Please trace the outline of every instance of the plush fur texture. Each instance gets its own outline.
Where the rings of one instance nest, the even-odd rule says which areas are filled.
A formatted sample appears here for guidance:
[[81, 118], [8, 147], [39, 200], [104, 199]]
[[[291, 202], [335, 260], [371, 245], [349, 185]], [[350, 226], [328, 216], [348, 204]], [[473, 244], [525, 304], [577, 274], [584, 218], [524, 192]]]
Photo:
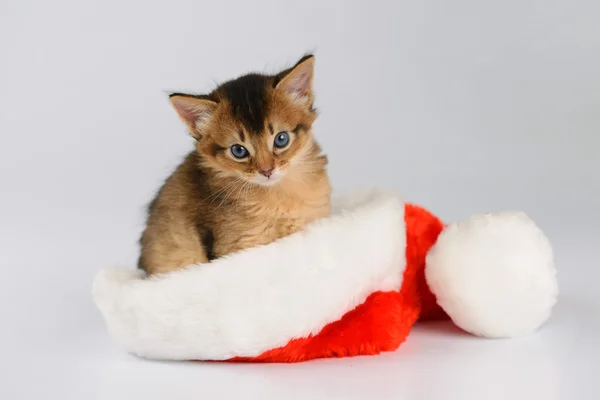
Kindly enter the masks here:
[[[333, 217], [313, 223], [303, 231], [281, 239], [269, 245], [252, 248], [200, 266], [194, 266], [145, 280], [143, 272], [126, 269], [111, 269], [100, 272], [94, 283], [95, 300], [106, 321], [112, 336], [130, 352], [148, 358], [183, 360], [224, 360], [236, 357], [256, 357], [268, 351], [285, 345], [293, 338], [303, 339], [319, 333], [331, 322], [339, 319], [362, 303], [373, 293], [399, 290], [405, 263], [404, 204], [398, 197], [369, 193], [346, 201], [340, 200]], [[288, 360], [306, 358], [309, 354], [287, 356]], [[384, 314], [373, 318], [387, 319]]]
[[300, 230], [308, 223], [329, 216], [331, 188], [326, 170], [327, 159], [312, 134], [312, 125], [317, 115], [312, 103], [314, 97], [312, 88], [314, 57], [306, 56], [289, 69], [275, 75], [247, 74], [221, 84], [209, 94], [199, 95], [177, 93], [170, 96], [171, 103], [195, 140], [195, 148], [166, 181], [149, 207], [146, 227], [140, 240], [141, 248], [139, 267], [151, 274], [165, 273], [197, 263], [207, 263], [211, 260], [247, 248], [266, 244]]
[[515, 212], [476, 215], [468, 219], [451, 225], [445, 229], [427, 256], [426, 274], [428, 285], [436, 296], [439, 303], [457, 325], [466, 331], [475, 335], [492, 338], [506, 338], [529, 334], [539, 329], [550, 316], [557, 299], [558, 291], [552, 248], [548, 239], [535, 223], [523, 213]]
[[310, 224], [306, 229], [267, 245], [245, 250], [207, 265], [193, 266], [162, 276], [145, 279], [143, 272], [126, 269], [101, 270], [94, 282], [94, 298], [114, 339], [128, 351], [144, 357], [177, 360], [215, 360], [245, 362], [298, 362], [317, 358], [368, 355], [395, 350], [403, 342], [418, 319], [451, 318], [460, 327], [474, 334], [487, 337], [509, 337], [536, 331], [549, 316], [556, 299], [557, 285], [550, 244], [538, 227], [522, 213], [488, 214], [445, 227], [437, 217], [419, 206], [404, 203], [395, 195], [374, 191], [354, 194], [335, 203], [334, 216]]
[[256, 357], [236, 358], [231, 361], [260, 362], [295, 362], [327, 357], [340, 357], [378, 354], [385, 351], [394, 351], [404, 342], [417, 319], [426, 320], [448, 318], [436, 303], [436, 299], [429, 290], [424, 279], [425, 256], [436, 240], [443, 227], [441, 221], [426, 210], [416, 205], [406, 204], [405, 209], [406, 245], [405, 252], [406, 262], [400, 291], [395, 290], [375, 292], [368, 297], [365, 302], [346, 314], [340, 319], [330, 323], [317, 334], [304, 338], [291, 340], [286, 346], [270, 350]]

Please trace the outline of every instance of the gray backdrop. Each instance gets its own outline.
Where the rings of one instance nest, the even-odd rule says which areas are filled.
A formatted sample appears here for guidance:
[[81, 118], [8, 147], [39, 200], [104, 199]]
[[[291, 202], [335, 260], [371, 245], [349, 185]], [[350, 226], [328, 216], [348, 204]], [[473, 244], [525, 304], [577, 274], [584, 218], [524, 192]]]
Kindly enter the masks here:
[[[597, 368], [596, 336], [600, 334], [597, 259], [600, 186], [598, 149], [600, 145], [600, 4], [596, 1], [471, 0], [373, 1], [181, 1], [159, 2], [4, 0], [0, 6], [0, 261], [3, 277], [0, 281], [0, 342], [4, 344], [0, 388], [3, 398], [22, 398], [42, 393], [60, 398], [196, 397], [201, 395], [334, 398], [373, 395], [377, 397], [466, 398], [474, 392], [487, 398], [515, 398], [533, 393], [550, 398], [589, 397], [598, 385], [586, 374]], [[542, 333], [524, 341], [492, 342], [456, 336], [446, 324], [438, 330], [421, 327], [397, 353], [380, 357], [289, 366], [226, 366], [146, 363], [125, 355], [109, 341], [101, 319], [91, 303], [90, 284], [95, 271], [103, 266], [135, 264], [145, 204], [192, 143], [164, 95], [169, 90], [209, 91], [216, 83], [251, 70], [272, 72], [289, 65], [307, 51], [315, 51], [317, 107], [322, 111], [314, 130], [330, 158], [330, 175], [337, 191], [360, 186], [384, 186], [400, 190], [408, 200], [424, 205], [448, 222], [488, 210], [524, 209], [548, 234], [555, 245], [562, 295], [554, 317]]]

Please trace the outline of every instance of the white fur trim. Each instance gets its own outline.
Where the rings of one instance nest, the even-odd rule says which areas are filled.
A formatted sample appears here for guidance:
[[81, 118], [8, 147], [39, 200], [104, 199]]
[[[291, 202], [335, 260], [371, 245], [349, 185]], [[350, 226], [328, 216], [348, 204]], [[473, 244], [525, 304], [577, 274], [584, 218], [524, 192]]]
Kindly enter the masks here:
[[427, 256], [425, 273], [429, 287], [436, 296], [439, 304], [459, 327], [475, 335], [493, 338], [503, 338], [523, 335], [536, 331], [549, 317], [558, 295], [558, 288], [552, 250], [549, 240], [525, 213], [506, 213], [478, 215], [466, 220], [449, 226], [441, 234]]
[[256, 356], [268, 350], [286, 345], [291, 339], [318, 333], [327, 324], [337, 320], [363, 302], [372, 292], [399, 290], [405, 265], [405, 243], [404, 204], [399, 197], [370, 192], [337, 201], [334, 216], [316, 222], [300, 232], [265, 246], [252, 248], [209, 264], [194, 266], [159, 277], [144, 279], [143, 273], [132, 269], [108, 269], [100, 271], [94, 282], [94, 299], [104, 318], [111, 336], [129, 352], [148, 358], [178, 360], [221, 360], [239, 356]]

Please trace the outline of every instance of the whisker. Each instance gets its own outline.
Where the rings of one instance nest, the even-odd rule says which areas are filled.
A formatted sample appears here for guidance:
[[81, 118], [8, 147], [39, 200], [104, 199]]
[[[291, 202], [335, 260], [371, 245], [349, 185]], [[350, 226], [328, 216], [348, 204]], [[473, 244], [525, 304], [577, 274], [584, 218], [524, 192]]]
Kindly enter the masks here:
[[236, 210], [238, 209], [241, 202], [240, 200], [244, 200], [244, 196], [243, 194], [245, 190], [246, 190], [250, 183], [249, 181], [245, 181], [239, 191], [234, 201], [236, 204]]
[[252, 183], [251, 185], [249, 181], [248, 184], [244, 193], [244, 199], [245, 201], [248, 196], [248, 194], [252, 187]]
[[[224, 192], [233, 186], [236, 182], [237, 181], [234, 181], [227, 184], [223, 187], [203, 200], [201, 201], [203, 202], [213, 197], [215, 197]], [[212, 200], [211, 202], [208, 204], [212, 204]]]
[[213, 212], [220, 208], [233, 193], [243, 182], [242, 178], [237, 178], [237, 179], [234, 183], [233, 187], [227, 192], [221, 201], [221, 202], [216, 208], [212, 210]]

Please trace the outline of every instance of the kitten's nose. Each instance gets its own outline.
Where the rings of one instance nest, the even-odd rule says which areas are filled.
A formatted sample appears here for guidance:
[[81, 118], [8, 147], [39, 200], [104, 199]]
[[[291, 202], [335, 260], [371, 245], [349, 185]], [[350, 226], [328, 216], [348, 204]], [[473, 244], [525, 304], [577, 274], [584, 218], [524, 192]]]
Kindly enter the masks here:
[[274, 170], [274, 168], [269, 168], [271, 169], [263, 169], [259, 170], [260, 174], [261, 174], [268, 178], [271, 176]]

